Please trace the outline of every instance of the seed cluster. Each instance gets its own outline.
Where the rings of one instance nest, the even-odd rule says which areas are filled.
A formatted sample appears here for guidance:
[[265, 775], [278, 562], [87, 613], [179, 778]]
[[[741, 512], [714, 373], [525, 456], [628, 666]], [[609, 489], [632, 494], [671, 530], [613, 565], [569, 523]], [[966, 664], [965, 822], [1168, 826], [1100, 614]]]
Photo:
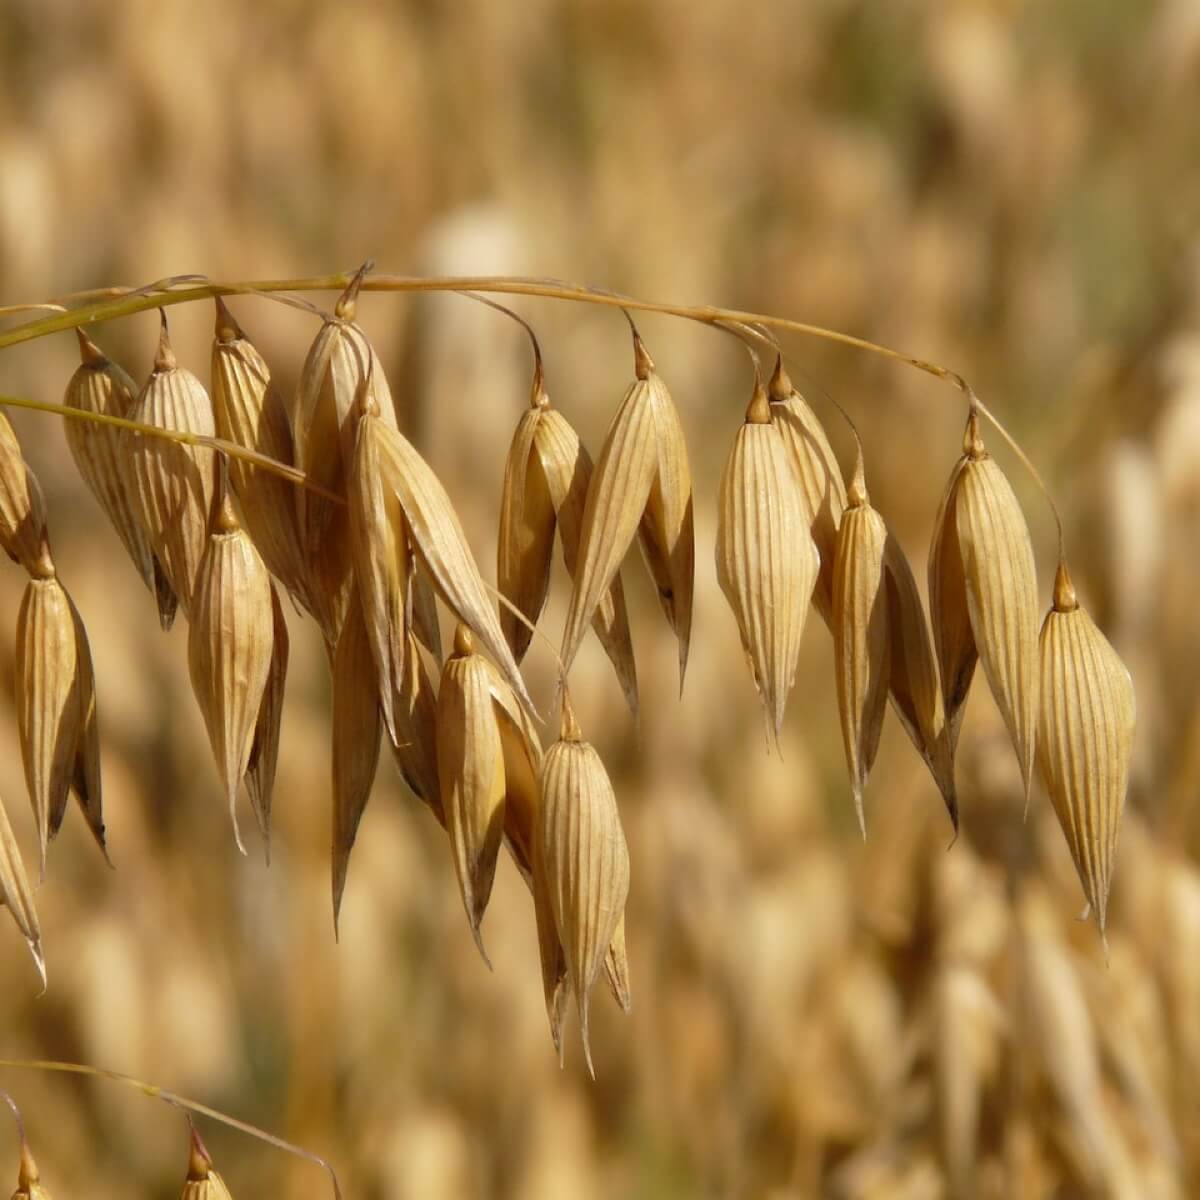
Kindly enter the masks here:
[[[66, 388], [67, 407], [178, 432], [174, 439], [77, 420], [68, 424], [72, 454], [155, 600], [164, 630], [180, 611], [188, 622], [188, 666], [240, 847], [236, 802], [243, 784], [267, 845], [288, 655], [282, 592], [316, 620], [332, 669], [332, 894], [336, 928], [350, 857], [385, 738], [407, 783], [445, 829], [468, 923], [486, 961], [482, 927], [501, 847], [507, 846], [532, 896], [551, 1033], [561, 1054], [565, 1009], [574, 994], [589, 1068], [588, 996], [601, 970], [622, 1009], [631, 1003], [624, 919], [631, 867], [614, 791], [597, 751], [581, 736], [565, 680], [589, 627], [599, 636], [632, 712], [638, 712], [638, 683], [620, 570], [636, 538], [677, 643], [682, 688], [692, 630], [695, 547], [692, 480], [682, 425], [667, 387], [634, 329], [634, 376], [594, 462], [547, 394], [538, 352], [530, 402], [511, 439], [499, 508], [498, 611], [444, 485], [401, 431], [380, 359], [355, 319], [361, 271], [321, 325], [290, 406], [273, 386], [267, 365], [221, 300], [217, 300], [211, 393], [174, 358], [165, 319], [152, 373], [141, 390], [83, 334], [80, 367]], [[865, 797], [889, 700], [958, 827], [954, 753], [976, 661], [980, 662], [1017, 754], [1027, 802], [1036, 761], [1102, 932], [1132, 747], [1134, 700], [1129, 674], [1077, 599], [1063, 560], [1040, 638], [1032, 541], [1012, 487], [983, 444], [975, 403], [936, 525], [928, 566], [932, 633], [911, 566], [869, 495], [861, 445], [848, 486], [820, 423], [787, 376], [781, 355], [767, 385], [757, 376], [719, 485], [716, 566], [773, 738], [782, 730], [810, 602], [832, 633], [839, 710], [854, 809], [865, 837]], [[0, 544], [30, 575], [18, 621], [17, 690], [21, 748], [44, 861], [72, 790], [103, 849], [95, 685], [84, 626], [53, 565], [40, 491], [7, 424], [0, 416]], [[560, 653], [560, 737], [544, 752], [520, 666], [547, 601], [556, 536], [572, 586]], [[0, 886], [40, 966], [40, 933], [21, 859], [0, 809]], [[214, 436], [305, 474], [306, 487], [214, 449]], [[454, 621], [453, 647], [442, 657], [438, 602]]]

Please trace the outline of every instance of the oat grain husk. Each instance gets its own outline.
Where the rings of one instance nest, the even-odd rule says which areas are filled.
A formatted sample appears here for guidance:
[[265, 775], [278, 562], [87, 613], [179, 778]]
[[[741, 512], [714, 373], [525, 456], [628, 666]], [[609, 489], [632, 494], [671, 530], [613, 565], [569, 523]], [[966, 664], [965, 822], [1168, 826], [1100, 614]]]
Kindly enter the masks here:
[[583, 741], [564, 689], [561, 737], [544, 755], [541, 780], [542, 802], [539, 826], [540, 848], [549, 903], [566, 961], [568, 979], [578, 1005], [583, 1043], [589, 1071], [593, 1073], [588, 1022], [590, 990], [609, 952], [624, 910], [629, 886], [629, 856], [611, 783], [595, 748]]
[[[147, 532], [142, 523], [127, 460], [128, 441], [123, 431], [97, 422], [68, 419], [63, 426], [69, 448], [80, 474], [111, 522], [141, 578], [157, 600], [161, 627], [170, 629], [178, 602], [155, 555]], [[133, 417], [137, 394], [136, 384], [122, 368], [108, 359], [82, 331], [78, 330], [82, 362], [65, 388], [64, 405], [77, 410], [127, 419]]]
[[719, 489], [716, 564], [718, 581], [733, 611], [741, 641], [773, 735], [777, 741], [796, 669], [805, 619], [819, 569], [818, 555], [787, 452], [760, 380], [756, 377], [752, 399], [727, 460]]
[[384, 725], [379, 700], [379, 683], [369, 639], [356, 591], [352, 591], [351, 600], [333, 658], [332, 743], [332, 788], [333, 792], [331, 878], [334, 923], [336, 936], [351, 852], [376, 774]]
[[1041, 681], [1038, 766], [1072, 855], [1085, 895], [1104, 935], [1107, 905], [1128, 782], [1136, 717], [1134, 691], [1129, 671], [1087, 612], [1080, 607], [1065, 562], [1060, 562], [1055, 583], [1053, 605], [1044, 622], [1040, 637]]
[[49, 551], [44, 501], [39, 483], [25, 461], [15, 433], [6, 416], [0, 413], [0, 545], [12, 560], [21, 564], [31, 576], [48, 574]]
[[[293, 438], [286, 406], [273, 382], [265, 360], [238, 325], [221, 298], [217, 297], [211, 373], [214, 416], [219, 437], [291, 466], [295, 461]], [[247, 529], [272, 575], [302, 604], [307, 604], [305, 570], [294, 484], [245, 460], [233, 458], [228, 465], [230, 483], [238, 500]]]
[[[586, 501], [593, 472], [591, 457], [568, 421], [547, 402], [539, 404], [533, 436], [534, 455], [546, 482], [555, 515], [564, 564], [573, 583], [576, 577]], [[638, 688], [635, 662], [622, 582], [618, 571], [598, 603], [591, 624], [613, 667], [631, 712], [636, 716], [638, 711]]]
[[813, 591], [813, 601], [826, 625], [831, 624], [834, 561], [837, 533], [846, 503], [846, 490], [840, 467], [823, 427], [810, 407], [794, 386], [784, 367], [782, 356], [778, 356], [769, 387], [769, 395], [774, 423], [784, 441], [801, 490], [812, 537], [820, 557], [820, 570]]
[[446, 824], [437, 767], [436, 738], [437, 694], [426, 670], [414, 633], [410, 631], [403, 671], [391, 703], [398, 737], [391, 743], [394, 757], [404, 779], [416, 796], [423, 801], [442, 826]]
[[192, 687], [203, 716], [224, 790], [238, 848], [244, 853], [236, 807], [238, 789], [248, 769], [267, 685], [270, 680], [274, 639], [273, 591], [269, 573], [251, 538], [240, 525], [227, 492], [218, 501], [206, 550], [198, 569], [189, 630], [188, 657]]
[[839, 712], [857, 819], [865, 838], [863, 794], [877, 751], [888, 694], [891, 650], [884, 559], [888, 533], [882, 517], [871, 507], [866, 490], [860, 450], [838, 534], [835, 556], [832, 621]]
[[38, 833], [41, 869], [44, 876], [47, 846], [61, 824], [75, 773], [83, 721], [81, 668], [75, 616], [69, 597], [56, 576], [28, 580], [18, 615], [15, 670], [16, 680], [15, 696], [21, 757]]
[[284, 694], [290, 650], [290, 639], [277, 588], [271, 586], [272, 644], [269, 670], [260, 705], [245, 775], [246, 788], [264, 843], [265, 854], [269, 863], [272, 799], [277, 766]]
[[27, 943], [45, 987], [46, 970], [41, 938], [41, 932], [32, 890], [21, 853], [4, 805], [0, 800], [0, 897]]
[[[192, 446], [126, 432], [131, 497], [135, 498], [137, 513], [180, 609], [189, 617], [198, 566], [207, 544], [207, 534], [214, 487], [214, 451], [202, 446]], [[190, 371], [178, 366], [170, 343], [164, 314], [154, 368], [135, 405], [132, 418], [140, 423], [214, 437], [215, 425], [211, 402], [201, 383]]]

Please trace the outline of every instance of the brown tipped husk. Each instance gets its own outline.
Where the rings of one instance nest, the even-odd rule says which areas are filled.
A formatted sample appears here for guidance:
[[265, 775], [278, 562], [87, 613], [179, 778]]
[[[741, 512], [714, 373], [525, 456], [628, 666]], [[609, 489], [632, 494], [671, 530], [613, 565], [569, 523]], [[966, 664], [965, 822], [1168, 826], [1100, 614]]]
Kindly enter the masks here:
[[245, 776], [247, 792], [264, 841], [266, 855], [269, 861], [272, 798], [277, 766], [283, 703], [290, 648], [290, 640], [282, 607], [276, 587], [271, 585], [272, 645], [269, 670], [260, 705]]
[[774, 422], [788, 450], [789, 459], [799, 482], [813, 539], [820, 557], [820, 568], [813, 594], [813, 601], [827, 626], [832, 620], [833, 570], [837, 533], [846, 503], [846, 492], [841, 470], [823, 427], [810, 407], [794, 386], [779, 356], [769, 387]]
[[455, 651], [445, 664], [438, 696], [437, 719], [437, 757], [443, 807], [461, 894], [472, 933], [486, 962], [480, 927], [490, 896], [505, 823], [506, 788], [504, 754], [491, 692], [491, 677], [484, 659], [474, 652], [470, 633], [460, 624], [455, 641]]
[[981, 663], [1016, 750], [1027, 801], [1032, 780], [1037, 726], [1038, 686], [1038, 608], [1036, 572], [1031, 539], [1019, 503], [1000, 467], [982, 450], [967, 455], [958, 488], [956, 523], [964, 573], [968, 615]]
[[681, 692], [689, 654], [694, 590], [694, 520], [691, 476], [683, 430], [676, 409], [664, 382], [651, 367], [648, 379], [657, 461], [656, 471], [638, 533], [643, 555], [656, 585], [660, 605], [677, 638]]
[[[564, 564], [573, 583], [576, 577], [586, 501], [593, 472], [592, 460], [572, 427], [560, 413], [547, 405], [540, 412], [534, 435], [534, 446], [546, 479], [557, 522]], [[635, 662], [620, 572], [614, 574], [609, 589], [602, 594], [592, 619], [592, 626], [613, 666], [629, 707], [636, 717], [638, 709], [638, 688]]]
[[[870, 506], [864, 490], [856, 496], [853, 488], [839, 528], [835, 560], [832, 619], [838, 700], [843, 736], [858, 823], [865, 838], [863, 794], [877, 752], [888, 693], [891, 647], [889, 643], [887, 595], [884, 582], [884, 551], [888, 534], [882, 517]], [[861, 458], [855, 480], [860, 480]]]
[[783, 442], [767, 408], [765, 393], [756, 381], [756, 394], [763, 419], [747, 420], [738, 431], [726, 463], [719, 490], [716, 564], [718, 580], [733, 612], [745, 654], [774, 736], [778, 738], [796, 669], [804, 623], [818, 572], [818, 556]]
[[107, 861], [106, 834], [103, 816], [98, 710], [93, 662], [85, 626], [77, 608], [67, 593], [73, 621], [77, 653], [78, 689], [80, 728], [72, 779], [72, 788], [93, 836]]
[[337, 930], [349, 859], [376, 774], [383, 726], [378, 694], [378, 678], [356, 590], [351, 592], [351, 600], [333, 658], [332, 769], [333, 808], [332, 827], [332, 892], [334, 923]]
[[238, 524], [227, 495], [219, 504], [204, 556], [199, 565], [189, 630], [188, 657], [191, 682], [206, 726], [224, 790], [237, 845], [244, 852], [236, 809], [238, 787], [246, 775], [271, 668], [274, 637], [272, 586], [268, 572], [250, 537]]
[[[168, 628], [173, 619], [175, 599], [156, 564], [151, 542], [140, 518], [127, 463], [127, 439], [121, 430], [92, 421], [68, 420], [63, 423], [67, 443], [80, 474], [108, 517], [143, 581], [152, 594], [165, 600], [159, 619]], [[81, 333], [83, 360], [65, 389], [64, 404], [76, 410], [130, 419], [136, 403], [137, 387], [121, 366], [111, 362]]]
[[[212, 399], [218, 436], [285, 464], [294, 464], [293, 438], [286, 408], [264, 360], [217, 297], [217, 319], [212, 351]], [[307, 603], [304, 559], [295, 496], [296, 485], [241, 458], [229, 460], [229, 477], [249, 533], [269, 570], [300, 603]]]
[[504, 635], [453, 505], [434, 472], [406, 438], [382, 422], [377, 428], [380, 453], [380, 466], [384, 489], [399, 498], [414, 554], [445, 604], [479, 640], [481, 647], [503, 671], [506, 681], [529, 711], [533, 712], [533, 704]]
[[629, 856], [613, 789], [596, 750], [581, 739], [565, 700], [563, 736], [547, 751], [541, 771], [542, 803], [539, 827], [540, 848], [550, 908], [566, 960], [568, 977], [578, 1005], [587, 1066], [592, 1070], [588, 1016], [590, 990], [608, 954], [624, 910], [629, 886]]
[[655, 407], [651, 393], [654, 385], [647, 379], [637, 379], [629, 388], [611, 424], [588, 487], [579, 534], [578, 554], [569, 609], [563, 635], [561, 658], [569, 671], [585, 632], [605, 594], [609, 591], [640, 525], [658, 469], [658, 453], [655, 440]]
[[46, 971], [41, 939], [41, 932], [32, 891], [21, 853], [10, 823], [5, 806], [0, 800], [0, 898], [26, 941], [45, 986]]
[[910, 565], [896, 539], [890, 533], [885, 544], [883, 561], [887, 593], [890, 670], [889, 680], [890, 698], [896, 713], [914, 745], [926, 763], [942, 795], [955, 832], [958, 828], [958, 809], [952, 749], [938, 670], [923, 606]]
[[500, 622], [503, 633], [517, 663], [523, 658], [547, 597], [556, 518], [547, 478], [535, 446], [536, 432], [543, 410], [535, 405], [524, 413], [517, 427], [507, 456], [501, 497], [497, 565], [497, 584], [500, 591], [517, 609], [525, 621], [505, 606], [500, 608]]
[[1064, 564], [1060, 564], [1054, 602], [1040, 634], [1041, 682], [1038, 765], [1072, 855], [1085, 894], [1103, 934], [1106, 924], [1106, 911], [1130, 769], [1136, 713], [1133, 686], [1128, 669], [1086, 611], [1078, 604]]
[[[189, 616], [197, 571], [207, 543], [207, 529], [214, 488], [214, 451], [202, 446], [191, 446], [130, 432], [126, 440], [131, 487], [139, 518], [184, 616]], [[132, 417], [140, 423], [214, 437], [215, 425], [210, 398], [195, 375], [176, 364], [167, 339], [165, 321], [155, 368], [135, 404]]]
[[75, 771], [80, 737], [83, 726], [81, 670], [75, 618], [69, 597], [56, 577], [28, 580], [18, 616], [16, 655], [16, 708], [22, 760], [39, 839], [41, 868], [44, 873], [47, 846], [62, 821]]

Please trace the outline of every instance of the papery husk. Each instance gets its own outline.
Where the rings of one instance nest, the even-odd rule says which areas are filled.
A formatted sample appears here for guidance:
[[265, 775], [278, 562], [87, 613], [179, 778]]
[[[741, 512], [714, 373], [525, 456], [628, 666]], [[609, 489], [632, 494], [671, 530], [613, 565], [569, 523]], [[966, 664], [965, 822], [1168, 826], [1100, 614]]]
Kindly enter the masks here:
[[371, 408], [359, 418], [354, 454], [347, 478], [347, 505], [357, 591], [379, 681], [380, 700], [387, 729], [393, 744], [398, 738], [393, 710], [393, 698], [402, 677], [411, 612], [411, 583], [413, 564], [404, 513], [395, 490], [384, 485], [380, 439], [381, 419]]
[[735, 616], [743, 648], [776, 742], [794, 679], [804, 624], [819, 569], [818, 555], [783, 439], [773, 421], [765, 390], [756, 376], [753, 396], [726, 463], [719, 490], [716, 560], [717, 578]]
[[[540, 406], [533, 437], [535, 454], [545, 478], [556, 517], [564, 564], [573, 583], [576, 577], [586, 501], [594, 466], [589, 454], [566, 419], [548, 403]], [[638, 711], [638, 688], [635, 662], [621, 577], [618, 571], [597, 605], [591, 624], [613, 666], [631, 712], [636, 716]]]
[[384, 727], [379, 699], [379, 682], [356, 588], [353, 592], [333, 658], [332, 735], [332, 894], [335, 937], [338, 932], [341, 905], [350, 856], [375, 777]]
[[[171, 628], [178, 602], [152, 548], [151, 541], [139, 515], [139, 509], [127, 461], [128, 441], [124, 431], [104, 424], [83, 420], [68, 420], [63, 423], [66, 440], [80, 474], [110, 520], [141, 578], [157, 601], [162, 629]], [[132, 379], [120, 366], [110, 361], [82, 331], [77, 329], [82, 361], [65, 389], [64, 405], [76, 410], [129, 419], [135, 410], [137, 389]]]
[[[87, 633], [81, 616], [68, 592], [67, 597], [73, 620], [77, 654], [78, 688], [80, 727], [71, 786], [94, 838], [107, 862], [106, 833], [103, 815], [99, 728], [94, 669]], [[52, 820], [52, 832], [58, 827]], [[57, 818], [61, 825], [62, 813]]]
[[[565, 953], [559, 935], [550, 894], [550, 885], [547, 877], [543, 838], [535, 835], [530, 885], [532, 890], [544, 998], [553, 1044], [561, 1066], [564, 1060], [565, 1047], [562, 1038], [562, 1031], [571, 992]], [[540, 817], [536, 834], [540, 834]]]
[[1079, 605], [1065, 563], [1060, 561], [1055, 582], [1053, 605], [1044, 622], [1040, 637], [1041, 703], [1037, 758], [1040, 772], [1067, 841], [1088, 903], [1104, 935], [1106, 911], [1131, 762], [1136, 713], [1133, 685], [1128, 669], [1086, 611]]
[[644, 346], [635, 333], [635, 351], [639, 372], [646, 369], [654, 427], [657, 467], [638, 532], [644, 558], [656, 585], [659, 602], [678, 641], [680, 691], [682, 691], [689, 653], [693, 606], [695, 549], [692, 486], [685, 440], [678, 413], [663, 380], [658, 376]]
[[436, 735], [437, 694], [426, 670], [414, 633], [409, 632], [404, 667], [392, 704], [398, 740], [390, 742], [396, 762], [406, 782], [415, 795], [424, 802], [441, 825], [446, 825], [437, 766]]
[[18, 615], [15, 667], [16, 678], [15, 695], [19, 740], [26, 780], [38, 832], [41, 870], [44, 875], [47, 846], [61, 824], [75, 773], [83, 722], [81, 669], [75, 615], [69, 597], [56, 576], [28, 580]]
[[[957, 511], [961, 476], [967, 460], [965, 456], [957, 461], [935, 519], [928, 563], [928, 584], [931, 624], [940, 677], [951, 752], [956, 748], [966, 701], [978, 658], [978, 652], [968, 609], [964, 568], [958, 533]], [[968, 426], [968, 442], [974, 436]]]
[[6, 907], [28, 945], [44, 987], [46, 983], [46, 968], [41, 939], [41, 931], [35, 905], [33, 891], [28, 878], [21, 853], [10, 823], [4, 803], [0, 800], [0, 899]]
[[218, 501], [205, 554], [199, 566], [193, 600], [188, 646], [189, 671], [194, 692], [206, 726], [224, 790], [237, 845], [244, 854], [236, 807], [239, 786], [247, 773], [265, 692], [271, 673], [274, 636], [273, 590], [269, 573], [252, 540], [239, 523], [227, 493]]
[[500, 668], [513, 691], [531, 713], [535, 709], [504, 635], [453, 505], [436, 475], [406, 438], [382, 422], [375, 427], [379, 449], [380, 472], [385, 489], [399, 498], [414, 555], [440, 596], [461, 623], [465, 624], [478, 639], [481, 647]]
[[1034, 763], [1038, 708], [1038, 609], [1036, 573], [1032, 543], [1020, 505], [1001, 469], [987, 454], [969, 420], [965, 460], [957, 489], [956, 524], [964, 574], [967, 609], [980, 660], [1016, 751], [1028, 803]]
[[[137, 433], [126, 433], [131, 498], [163, 572], [185, 616], [190, 616], [196, 573], [205, 550], [214, 486], [214, 451], [204, 446], [186, 445]], [[169, 342], [165, 314], [154, 368], [135, 405], [131, 418], [141, 423], [214, 437], [215, 423], [210, 398], [194, 374], [178, 366]]]
[[12, 560], [20, 564], [31, 576], [43, 576], [51, 572], [44, 500], [39, 483], [25, 461], [14, 430], [4, 414], [0, 412], [0, 545]]
[[188, 1171], [181, 1196], [181, 1200], [232, 1200], [231, 1195], [218, 1172], [214, 1168], [211, 1158], [195, 1130], [193, 1129], [189, 1158]]
[[490, 672], [484, 659], [476, 652], [470, 631], [461, 623], [456, 630], [454, 650], [444, 666], [438, 694], [437, 721], [437, 756], [443, 808], [462, 899], [472, 933], [485, 962], [491, 965], [483, 944], [480, 927], [490, 896], [505, 825], [506, 789], [504, 753], [492, 695]]
[[545, 473], [535, 446], [536, 431], [541, 415], [541, 405], [548, 405], [548, 398], [535, 382], [534, 404], [520, 419], [507, 456], [501, 498], [497, 558], [497, 584], [500, 591], [526, 620], [503, 605], [500, 610], [500, 626], [517, 663], [521, 663], [548, 595], [556, 516]]
[[579, 536], [578, 555], [570, 604], [563, 636], [561, 655], [566, 671], [570, 669], [585, 632], [605, 594], [609, 591], [643, 518], [659, 468], [655, 391], [663, 386], [659, 377], [639, 359], [637, 378], [629, 388], [609, 428], [588, 487]]
[[882, 517], [870, 506], [864, 483], [860, 452], [840, 525], [835, 556], [832, 622], [839, 711], [857, 818], [862, 834], [866, 835], [862, 796], [877, 752], [886, 705], [891, 669], [887, 595], [885, 583], [884, 554], [888, 533]]
[[820, 569], [813, 591], [813, 602], [826, 624], [831, 627], [834, 561], [838, 528], [846, 502], [846, 490], [841, 470], [823, 427], [786, 372], [782, 356], [778, 356], [768, 391], [774, 424], [787, 447], [789, 459], [799, 482], [812, 537], [820, 557]]
[[898, 542], [890, 533], [885, 544], [883, 562], [887, 595], [890, 654], [889, 694], [896, 714], [928, 768], [942, 795], [954, 829], [957, 834], [959, 818], [950, 732], [947, 724], [938, 668], [923, 607], [912, 570]]
[[271, 585], [272, 646], [269, 670], [260, 705], [245, 775], [246, 788], [264, 843], [266, 858], [270, 861], [271, 808], [278, 758], [281, 719], [290, 648], [290, 640], [281, 602], [276, 587]]
[[[215, 297], [216, 319], [212, 355], [212, 399], [218, 436], [289, 466], [294, 462], [293, 439], [286, 406], [274, 384], [267, 363], [246, 336], [220, 297]], [[301, 603], [307, 605], [306, 572], [295, 498], [296, 484], [241, 458], [230, 458], [228, 465], [230, 483], [236, 495], [247, 529], [271, 574]]]
[[568, 978], [578, 1006], [582, 1038], [589, 1070], [594, 1076], [589, 1039], [589, 993], [616, 935], [629, 889], [629, 856], [613, 790], [597, 751], [583, 740], [564, 689], [561, 737], [547, 752], [543, 760], [541, 783], [542, 799], [538, 835], [549, 904], [566, 960]]

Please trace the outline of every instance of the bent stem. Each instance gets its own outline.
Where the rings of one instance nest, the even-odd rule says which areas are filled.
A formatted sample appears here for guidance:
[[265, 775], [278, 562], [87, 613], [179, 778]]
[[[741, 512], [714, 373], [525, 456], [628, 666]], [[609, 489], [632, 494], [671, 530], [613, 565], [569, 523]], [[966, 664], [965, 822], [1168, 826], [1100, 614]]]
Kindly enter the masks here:
[[64, 405], [0, 394], [0, 407], [11, 407], [106, 425], [184, 445], [206, 447], [226, 456], [241, 459], [308, 489], [337, 504], [345, 504], [344, 498], [313, 481], [302, 471], [270, 457], [221, 438], [185, 431], [167, 429], [111, 415], [72, 408]]
[[336, 1172], [328, 1160], [249, 1123], [168, 1090], [121, 1073], [85, 1064], [47, 1060], [20, 1060], [0, 1059], [0, 1068], [55, 1072], [81, 1075], [104, 1079], [134, 1088], [150, 1098], [159, 1099], [183, 1111], [207, 1118], [266, 1143], [277, 1149], [301, 1158], [321, 1168], [328, 1174], [333, 1190], [334, 1200], [342, 1200], [343, 1195]]

